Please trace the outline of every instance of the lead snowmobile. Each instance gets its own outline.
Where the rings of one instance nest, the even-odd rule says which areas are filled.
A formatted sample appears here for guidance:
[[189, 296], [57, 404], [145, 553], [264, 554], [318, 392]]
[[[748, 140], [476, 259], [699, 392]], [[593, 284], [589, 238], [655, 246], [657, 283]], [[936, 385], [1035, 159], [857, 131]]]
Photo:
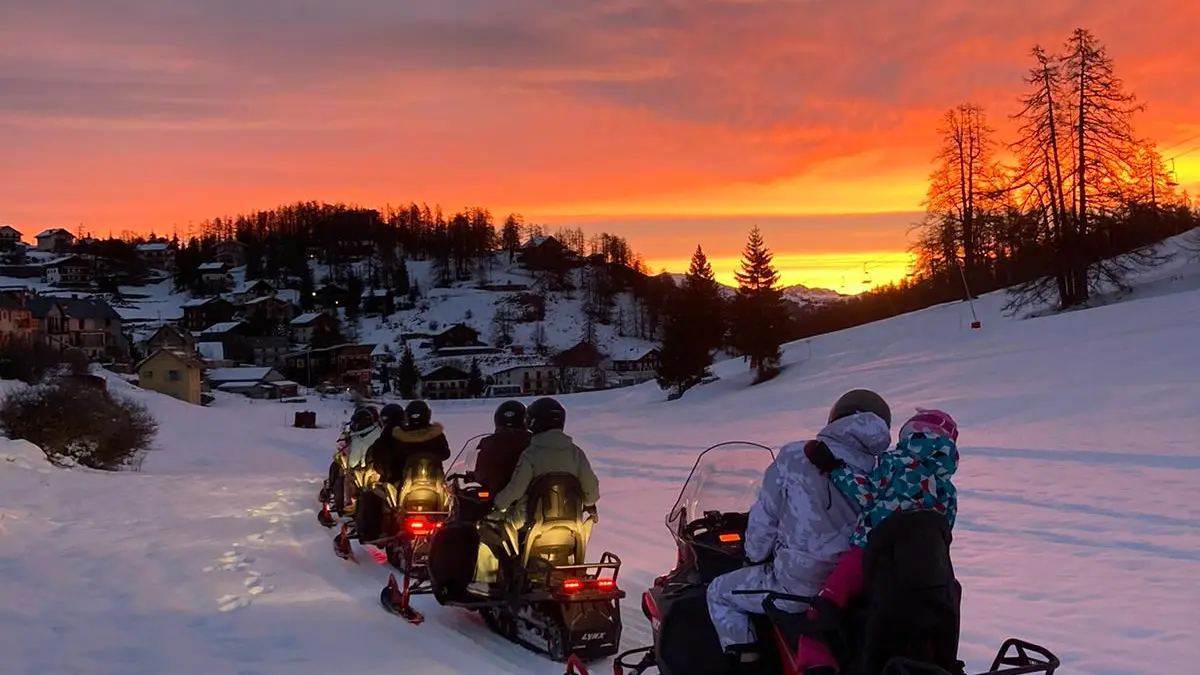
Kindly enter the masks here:
[[[764, 591], [746, 591], [763, 595], [764, 614], [755, 616], [763, 661], [759, 670], [766, 675], [803, 675], [796, 657], [801, 635], [825, 641], [839, 662], [842, 675], [964, 675], [964, 664], [957, 659], [961, 588], [954, 576], [949, 556], [950, 532], [944, 518], [928, 513], [895, 515], [872, 533], [864, 559], [865, 596], [844, 611], [822, 598], [796, 596]], [[746, 565], [743, 543], [750, 508], [754, 501], [764, 472], [775, 456], [767, 446], [745, 442], [725, 442], [702, 451], [665, 522], [678, 547], [676, 567], [656, 579], [642, 597], [642, 610], [652, 624], [653, 645], [621, 653], [614, 662], [613, 675], [639, 675], [653, 668], [661, 675], [729, 675], [733, 672], [720, 647], [707, 607], [706, 588], [715, 577]], [[1015, 639], [1005, 640], [986, 675], [1053, 675], [1061, 662], [1045, 648]], [[804, 606], [790, 603], [805, 603], [816, 609], [816, 619], [788, 610]], [[568, 673], [588, 674], [585, 666], [569, 664]]]
[[378, 415], [371, 407], [357, 409], [339, 437], [330, 472], [331, 479], [327, 480], [319, 496], [321, 507], [318, 513], [318, 522], [328, 528], [336, 527], [339, 518], [353, 517], [358, 494], [378, 481], [378, 473], [365, 465], [366, 452], [383, 432]]
[[[431, 543], [428, 568], [433, 594], [440, 604], [479, 612], [489, 629], [555, 661], [594, 661], [617, 653], [622, 631], [619, 602], [626, 594], [616, 586], [621, 560], [610, 552], [603, 553], [598, 562], [587, 562], [586, 547], [592, 520], [585, 520], [578, 478], [568, 474], [550, 474], [537, 479], [529, 490], [527, 526], [519, 532], [510, 531], [493, 546], [500, 561], [499, 581], [485, 595], [468, 589], [473, 578], [482, 524], [486, 533], [502, 526], [484, 521], [492, 509], [491, 495], [481, 489], [471, 472], [474, 451], [461, 454], [452, 464], [448, 481], [452, 497], [451, 514], [445, 525], [436, 532]], [[381, 603], [390, 611], [409, 606], [407, 594], [392, 578], [380, 594]]]

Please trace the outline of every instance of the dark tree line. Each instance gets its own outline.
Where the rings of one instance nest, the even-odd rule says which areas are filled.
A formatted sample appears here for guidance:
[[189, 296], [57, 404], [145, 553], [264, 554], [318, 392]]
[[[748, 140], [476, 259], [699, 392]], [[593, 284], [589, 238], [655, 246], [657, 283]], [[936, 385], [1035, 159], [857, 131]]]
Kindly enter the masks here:
[[[1136, 135], [1133, 122], [1142, 107], [1124, 87], [1104, 46], [1087, 30], [1077, 29], [1057, 55], [1037, 46], [1031, 52], [1033, 63], [1024, 80], [1027, 89], [1016, 115], [1017, 137], [1008, 145], [1017, 161], [1005, 167], [997, 158], [1001, 145], [982, 108], [965, 103], [945, 113], [939, 128], [942, 142], [935, 159], [925, 205], [927, 210], [916, 249], [917, 263], [910, 291], [938, 302], [965, 296], [964, 285], [974, 294], [1011, 287], [1009, 312], [1045, 305], [1064, 309], [1085, 304], [1099, 292], [1126, 288], [1125, 278], [1130, 272], [1165, 261], [1149, 246], [1197, 226], [1196, 214], [1188, 208], [1186, 196], [1178, 193], [1162, 158], [1153, 143]], [[908, 301], [892, 299], [893, 304], [910, 305]]]
[[781, 371], [781, 345], [795, 335], [779, 282], [779, 276], [760, 230], [756, 227], [751, 230], [742, 258], [740, 270], [734, 274], [739, 286], [732, 298], [726, 300], [701, 247], [697, 247], [682, 285], [667, 296], [661, 351], [656, 381], [664, 389], [673, 390], [671, 397], [678, 397], [705, 377], [717, 351], [723, 348], [746, 359], [754, 372], [756, 384], [771, 379]]

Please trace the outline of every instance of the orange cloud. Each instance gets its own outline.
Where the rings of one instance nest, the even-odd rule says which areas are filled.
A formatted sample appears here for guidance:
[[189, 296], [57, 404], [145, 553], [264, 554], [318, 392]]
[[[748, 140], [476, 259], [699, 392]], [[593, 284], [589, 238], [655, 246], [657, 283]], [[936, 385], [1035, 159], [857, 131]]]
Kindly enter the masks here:
[[[45, 0], [6, 8], [0, 31], [0, 219], [27, 232], [82, 223], [94, 232], [186, 229], [187, 223], [298, 199], [345, 200], [371, 205], [422, 200], [452, 208], [477, 203], [555, 223], [655, 219], [655, 231], [631, 230], [626, 235], [651, 260], [681, 259], [695, 244], [690, 222], [703, 215], [723, 216], [726, 228], [708, 227], [714, 256], [736, 257], [750, 217], [906, 212], [919, 209], [939, 112], [966, 99], [981, 103], [1006, 134], [1033, 44], [1059, 45], [1077, 24], [1092, 28], [1108, 45], [1123, 78], [1149, 105], [1137, 128], [1168, 147], [1200, 133], [1194, 117], [1200, 94], [1185, 85], [1200, 76], [1200, 42], [1193, 39], [1200, 5], [1183, 2], [1048, 0], [967, 3], [950, 0], [865, 0], [849, 3], [784, 0], [619, 0], [581, 5], [550, 0], [465, 0], [453, 3], [402, 3], [374, 0], [300, 4], [277, 0], [126, 0], [119, 8], [82, 0]], [[821, 251], [785, 227], [768, 240], [780, 256], [903, 250], [908, 215], [870, 241], [838, 238], [838, 219], [805, 221], [828, 227]], [[1176, 159], [1177, 179], [1194, 191], [1200, 184], [1200, 151]], [[1165, 153], [1183, 154], [1200, 140]]]

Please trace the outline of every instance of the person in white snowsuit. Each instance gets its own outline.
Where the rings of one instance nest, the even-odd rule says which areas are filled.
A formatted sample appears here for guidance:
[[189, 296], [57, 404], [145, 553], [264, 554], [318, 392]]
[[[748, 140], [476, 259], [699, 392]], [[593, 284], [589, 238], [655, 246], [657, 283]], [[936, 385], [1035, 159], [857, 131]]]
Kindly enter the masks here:
[[[756, 503], [751, 508], [743, 546], [750, 565], [715, 578], [707, 590], [707, 606], [721, 644], [737, 673], [757, 673], [758, 651], [750, 614], [762, 613], [763, 594], [735, 595], [734, 590], [759, 590], [811, 596], [819, 593], [840, 555], [848, 550], [858, 516], [857, 507], [837, 491], [804, 454], [805, 440], [785, 445], [765, 474]], [[828, 424], [815, 437], [826, 444], [836, 457], [864, 473], [873, 467], [878, 456], [890, 448], [891, 409], [879, 395], [867, 390], [853, 390], [841, 396], [830, 411]]]

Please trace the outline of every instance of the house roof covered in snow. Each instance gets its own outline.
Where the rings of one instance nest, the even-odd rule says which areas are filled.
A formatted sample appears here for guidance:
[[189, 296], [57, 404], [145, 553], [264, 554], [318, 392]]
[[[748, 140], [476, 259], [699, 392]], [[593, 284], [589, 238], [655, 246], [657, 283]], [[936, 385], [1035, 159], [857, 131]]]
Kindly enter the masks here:
[[271, 374], [276, 369], [269, 367], [232, 367], [228, 368], [217, 368], [209, 371], [207, 378], [210, 382], [223, 383], [248, 383], [247, 387], [259, 383]]
[[235, 329], [244, 323], [241, 321], [229, 321], [214, 324], [202, 330], [200, 335], [210, 335], [226, 333]]
[[63, 228], [52, 228], [43, 231], [36, 236], [37, 239], [47, 238], [57, 236], [65, 236], [73, 239], [75, 235]]
[[207, 262], [201, 264], [198, 269], [202, 272], [224, 271], [227, 267], [225, 263], [221, 262]]
[[26, 297], [26, 305], [34, 317], [41, 318], [46, 317], [53, 306], [58, 305], [68, 317], [80, 319], [113, 320], [119, 321], [121, 317], [108, 303], [100, 299], [88, 298], [69, 298], [31, 295]]
[[293, 319], [289, 324], [293, 326], [306, 326], [316, 322], [323, 314], [319, 312], [308, 312]]
[[424, 381], [451, 381], [466, 380], [470, 379], [470, 374], [452, 366], [441, 366], [420, 378]]
[[144, 253], [151, 252], [161, 252], [169, 249], [169, 243], [165, 242], [152, 242], [148, 243], [144, 243], [137, 246], [137, 250]]
[[135, 371], [140, 371], [142, 366], [158, 355], [163, 354], [170, 356], [190, 369], [202, 369], [203, 365], [192, 355], [182, 351], [165, 349], [159, 349], [154, 352], [136, 364]]
[[267, 295], [254, 298], [244, 303], [247, 305], [253, 305], [262, 304], [270, 302], [288, 303], [288, 301], [273, 295]]

